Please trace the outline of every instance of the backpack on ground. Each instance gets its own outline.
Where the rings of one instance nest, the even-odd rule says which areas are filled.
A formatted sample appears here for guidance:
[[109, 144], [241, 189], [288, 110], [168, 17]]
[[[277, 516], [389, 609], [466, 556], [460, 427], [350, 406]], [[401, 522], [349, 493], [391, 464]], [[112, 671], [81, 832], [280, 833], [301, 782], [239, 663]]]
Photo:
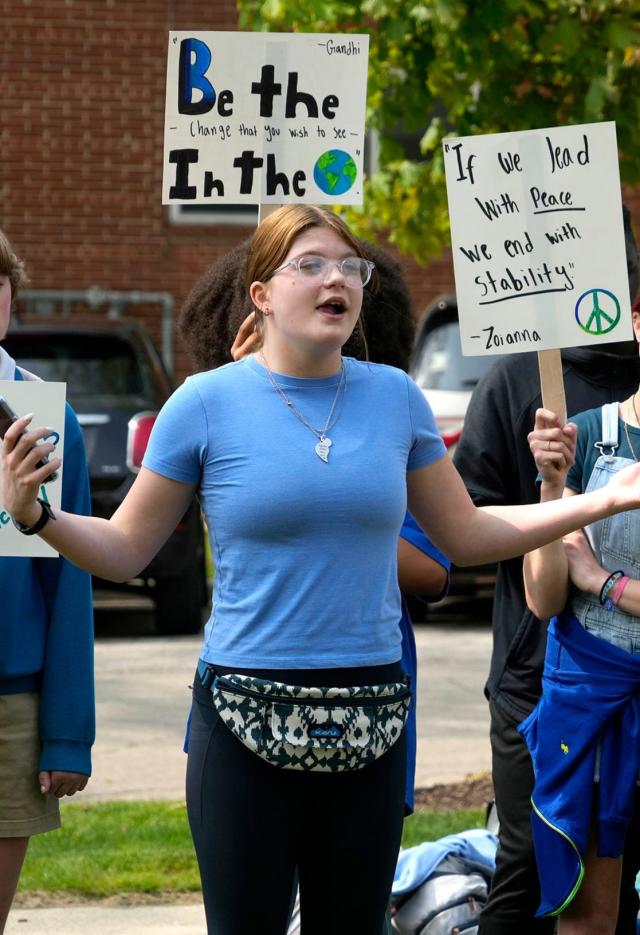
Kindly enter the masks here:
[[[402, 935], [477, 935], [480, 914], [488, 899], [488, 893], [495, 865], [498, 823], [495, 807], [488, 807], [487, 829], [474, 829], [420, 844], [400, 852], [393, 885], [391, 930]], [[300, 906], [298, 893], [287, 935], [300, 935]], [[388, 921], [384, 931], [389, 932]]]
[[392, 929], [401, 935], [477, 935], [480, 915], [487, 902], [492, 876], [495, 868], [497, 817], [493, 814], [490, 829], [473, 829], [443, 837], [435, 841], [426, 841], [400, 852], [392, 889]]
[[491, 874], [486, 866], [474, 863], [456, 855], [450, 854], [442, 860], [428, 878], [416, 889], [395, 899], [392, 921], [393, 929], [402, 935], [451, 935], [459, 933], [466, 935], [477, 935], [480, 913], [487, 901]]

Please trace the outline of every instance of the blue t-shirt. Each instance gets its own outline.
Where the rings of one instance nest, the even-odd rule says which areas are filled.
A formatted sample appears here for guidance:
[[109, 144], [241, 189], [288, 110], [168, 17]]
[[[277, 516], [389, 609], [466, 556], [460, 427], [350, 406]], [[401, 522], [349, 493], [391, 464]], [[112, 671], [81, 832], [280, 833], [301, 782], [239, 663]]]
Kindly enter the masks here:
[[[212, 613], [206, 627], [202, 659], [222, 666], [256, 668], [326, 668], [388, 664], [400, 660], [400, 597], [397, 579], [397, 539], [406, 511], [406, 471], [428, 465], [446, 454], [431, 412], [419, 388], [401, 370], [345, 358], [346, 388], [335, 407], [335, 422], [327, 433], [332, 442], [328, 464], [315, 455], [316, 436], [293, 413], [273, 387], [264, 368], [253, 357], [189, 378], [168, 401], [155, 423], [143, 465], [170, 479], [196, 485], [207, 523], [216, 570]], [[274, 375], [284, 392], [311, 425], [323, 428], [335, 397], [339, 375], [318, 379]]]

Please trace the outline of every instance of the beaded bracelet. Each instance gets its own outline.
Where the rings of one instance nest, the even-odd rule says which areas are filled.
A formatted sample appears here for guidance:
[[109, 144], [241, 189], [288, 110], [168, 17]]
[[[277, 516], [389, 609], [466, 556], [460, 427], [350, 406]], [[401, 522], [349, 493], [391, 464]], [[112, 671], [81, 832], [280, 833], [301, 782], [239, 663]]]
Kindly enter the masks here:
[[624, 575], [618, 579], [611, 593], [610, 599], [614, 606], [618, 605], [624, 591], [630, 579], [627, 575]]
[[600, 591], [599, 598], [600, 604], [604, 607], [609, 610], [613, 609], [614, 604], [608, 596], [610, 591], [613, 589], [618, 580], [625, 576], [623, 570], [617, 570], [610, 574], [603, 584]]

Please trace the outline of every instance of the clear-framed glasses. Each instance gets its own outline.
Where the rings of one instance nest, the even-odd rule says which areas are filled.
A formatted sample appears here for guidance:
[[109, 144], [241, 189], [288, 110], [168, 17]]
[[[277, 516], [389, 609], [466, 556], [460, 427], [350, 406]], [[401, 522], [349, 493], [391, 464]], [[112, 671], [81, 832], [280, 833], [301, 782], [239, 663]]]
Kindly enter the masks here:
[[336, 266], [343, 277], [347, 285], [351, 287], [363, 287], [369, 282], [375, 265], [372, 261], [356, 256], [350, 256], [340, 260], [332, 260], [319, 255], [305, 254], [294, 258], [279, 267], [270, 274], [269, 279], [289, 267], [293, 267], [300, 276], [310, 282], [323, 282], [326, 278], [331, 267]]

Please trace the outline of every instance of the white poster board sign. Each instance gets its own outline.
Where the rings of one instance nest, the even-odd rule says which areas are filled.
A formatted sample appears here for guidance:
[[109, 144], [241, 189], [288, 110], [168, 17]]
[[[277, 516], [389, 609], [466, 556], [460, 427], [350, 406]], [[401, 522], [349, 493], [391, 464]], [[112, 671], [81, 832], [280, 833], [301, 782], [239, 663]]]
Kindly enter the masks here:
[[[64, 444], [64, 427], [66, 388], [66, 383], [31, 381], [24, 381], [0, 381], [0, 396], [4, 397], [18, 416], [33, 412], [34, 417], [31, 423], [32, 427], [46, 426], [59, 435], [56, 452], [62, 453]], [[56, 557], [58, 553], [38, 536], [25, 536], [14, 527], [10, 515], [3, 507], [1, 493], [1, 475], [2, 467], [0, 461], [0, 556], [35, 557]], [[50, 503], [54, 508], [60, 508], [63, 464], [57, 473], [56, 479], [42, 485], [39, 496]]]
[[451, 139], [443, 143], [462, 348], [464, 355], [498, 354], [613, 342], [632, 339], [630, 300], [626, 264], [615, 123], [603, 123]]
[[171, 31], [169, 38], [166, 93], [163, 204], [280, 204], [298, 202], [328, 204], [362, 204], [364, 131], [369, 36], [354, 34], [347, 35]]

